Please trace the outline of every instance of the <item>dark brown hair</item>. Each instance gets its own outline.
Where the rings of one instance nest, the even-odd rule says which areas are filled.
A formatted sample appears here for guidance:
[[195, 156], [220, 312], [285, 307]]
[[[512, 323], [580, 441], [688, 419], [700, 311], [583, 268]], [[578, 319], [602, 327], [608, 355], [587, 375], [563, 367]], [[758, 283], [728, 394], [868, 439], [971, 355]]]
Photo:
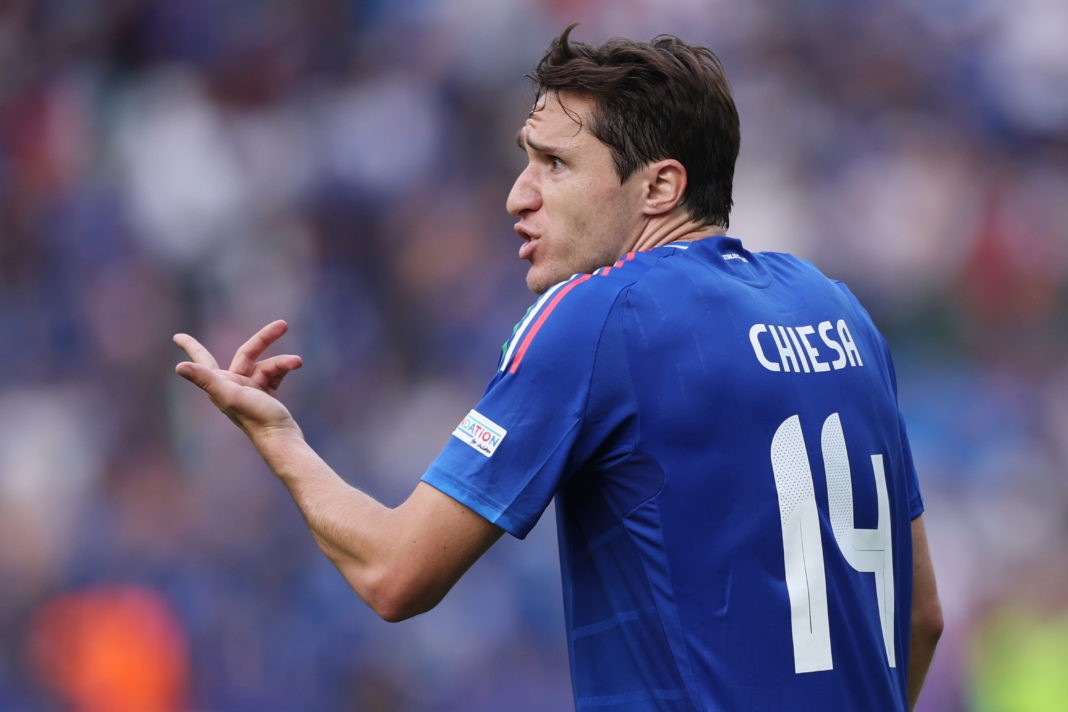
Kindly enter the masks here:
[[708, 48], [688, 44], [676, 37], [663, 34], [646, 43], [617, 37], [599, 46], [569, 41], [573, 23], [553, 42], [530, 77], [535, 83], [538, 98], [547, 92], [571, 92], [592, 99], [594, 104], [589, 130], [611, 149], [617, 174], [622, 182], [644, 164], [666, 158], [676, 159], [686, 168], [688, 181], [683, 201], [693, 219], [727, 227], [732, 203], [733, 174], [740, 143], [739, 118], [721, 62]]

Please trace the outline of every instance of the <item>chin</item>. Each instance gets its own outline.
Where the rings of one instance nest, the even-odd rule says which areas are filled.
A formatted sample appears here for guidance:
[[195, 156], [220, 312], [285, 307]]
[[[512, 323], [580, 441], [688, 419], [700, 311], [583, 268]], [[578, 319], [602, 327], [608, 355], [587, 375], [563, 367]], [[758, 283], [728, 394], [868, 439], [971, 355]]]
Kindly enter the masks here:
[[594, 271], [600, 267], [596, 265], [591, 267], [575, 266], [562, 268], [558, 267], [555, 271], [550, 269], [539, 269], [533, 266], [528, 270], [525, 281], [529, 290], [535, 294], [540, 295], [559, 283], [563, 282], [578, 274]]
[[542, 285], [539, 281], [533, 280], [528, 277], [526, 280], [526, 285], [531, 292], [539, 296], [547, 290], [550, 285]]
[[536, 269], [532, 266], [528, 271], [525, 280], [526, 285], [530, 291], [537, 295], [543, 294], [555, 282], [547, 281], [544, 275], [536, 273]]

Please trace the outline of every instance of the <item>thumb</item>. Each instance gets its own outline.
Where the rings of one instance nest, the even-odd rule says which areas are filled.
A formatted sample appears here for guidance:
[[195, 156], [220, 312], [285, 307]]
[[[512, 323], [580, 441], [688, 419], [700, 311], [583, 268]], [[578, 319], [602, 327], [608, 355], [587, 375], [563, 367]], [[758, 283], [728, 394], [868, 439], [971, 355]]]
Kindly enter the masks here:
[[212, 380], [212, 374], [211, 370], [201, 365], [187, 361], [178, 363], [175, 367], [176, 374], [191, 382], [206, 391]]

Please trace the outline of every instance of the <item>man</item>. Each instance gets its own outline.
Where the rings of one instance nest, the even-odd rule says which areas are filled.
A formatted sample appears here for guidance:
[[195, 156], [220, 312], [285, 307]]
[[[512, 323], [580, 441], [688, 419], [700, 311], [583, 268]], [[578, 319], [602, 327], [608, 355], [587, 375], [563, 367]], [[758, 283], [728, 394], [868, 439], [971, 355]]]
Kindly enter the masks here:
[[275, 392], [284, 375], [302, 364], [297, 355], [261, 356], [287, 329], [283, 321], [269, 324], [240, 348], [226, 371], [189, 335], [174, 337], [192, 358], [175, 369], [202, 389], [248, 436], [297, 501], [317, 542], [361, 597], [385, 620], [400, 620], [432, 608], [466, 570], [505, 531], [523, 538], [556, 496], [568, 639], [576, 708], [635, 710], [903, 710], [915, 703], [942, 627], [922, 517], [923, 506], [896, 398], [895, 378], [886, 344], [850, 291], [790, 255], [750, 252], [726, 235], [739, 137], [738, 118], [722, 68], [710, 51], [667, 36], [645, 43], [614, 39], [599, 48], [569, 41], [570, 28], [555, 40], [534, 73], [538, 98], [517, 139], [528, 160], [508, 197], [531, 290], [540, 295], [507, 343], [494, 378], [405, 503], [391, 510], [348, 485], [311, 450]]

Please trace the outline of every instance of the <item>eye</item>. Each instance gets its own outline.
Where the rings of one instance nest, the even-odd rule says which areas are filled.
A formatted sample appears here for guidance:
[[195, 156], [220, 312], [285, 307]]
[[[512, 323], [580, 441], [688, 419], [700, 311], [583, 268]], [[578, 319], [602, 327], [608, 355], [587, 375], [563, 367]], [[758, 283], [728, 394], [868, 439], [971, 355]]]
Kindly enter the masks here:
[[565, 164], [563, 160], [556, 156], [550, 155], [546, 158], [552, 170], [558, 170], [564, 168], [566, 164]]

